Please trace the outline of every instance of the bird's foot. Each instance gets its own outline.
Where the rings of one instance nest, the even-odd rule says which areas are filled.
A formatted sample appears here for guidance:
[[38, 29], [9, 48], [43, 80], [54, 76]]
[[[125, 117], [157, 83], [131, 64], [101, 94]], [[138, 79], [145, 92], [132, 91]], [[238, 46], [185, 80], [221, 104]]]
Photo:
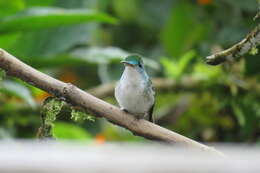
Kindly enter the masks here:
[[120, 108], [121, 110], [127, 113], [129, 113], [129, 111], [128, 110], [124, 108]]

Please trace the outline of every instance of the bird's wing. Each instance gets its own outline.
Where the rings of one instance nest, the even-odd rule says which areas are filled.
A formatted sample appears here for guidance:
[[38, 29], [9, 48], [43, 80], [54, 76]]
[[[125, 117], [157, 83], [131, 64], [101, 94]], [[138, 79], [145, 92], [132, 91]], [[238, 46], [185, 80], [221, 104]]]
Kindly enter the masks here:
[[152, 82], [150, 78], [148, 78], [148, 87], [151, 88], [153, 95], [154, 96], [155, 96], [155, 92], [154, 88], [152, 84]]
[[151, 106], [151, 107], [148, 112], [148, 120], [153, 123], [154, 123], [153, 114], [154, 107], [155, 103]]
[[[155, 100], [153, 104], [148, 111], [148, 119], [149, 121], [154, 123], [153, 114], [154, 107], [155, 103]], [[150, 78], [148, 78], [148, 87], [152, 89], [151, 90], [154, 97], [155, 95], [155, 93], [154, 88], [152, 84], [152, 80], [151, 82]]]

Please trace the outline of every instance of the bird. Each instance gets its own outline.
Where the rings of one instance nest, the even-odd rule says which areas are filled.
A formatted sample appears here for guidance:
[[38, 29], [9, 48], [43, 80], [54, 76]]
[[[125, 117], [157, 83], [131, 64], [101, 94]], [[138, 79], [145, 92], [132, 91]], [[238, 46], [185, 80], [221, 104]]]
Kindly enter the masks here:
[[115, 88], [115, 97], [121, 109], [126, 112], [133, 114], [136, 118], [141, 119], [147, 119], [152, 122], [154, 122], [152, 115], [155, 103], [155, 93], [153, 89], [152, 83], [147, 73], [146, 73], [143, 61], [140, 55], [134, 54], [128, 56], [120, 62], [124, 64], [125, 68]]

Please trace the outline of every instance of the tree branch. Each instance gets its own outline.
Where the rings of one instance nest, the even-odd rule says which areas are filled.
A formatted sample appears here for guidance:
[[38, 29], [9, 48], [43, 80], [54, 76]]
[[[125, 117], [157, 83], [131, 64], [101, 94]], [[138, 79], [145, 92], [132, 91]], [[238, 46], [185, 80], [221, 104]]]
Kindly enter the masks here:
[[223, 155], [222, 153], [218, 151], [211, 147], [206, 146], [174, 132], [147, 121], [143, 119], [137, 119], [133, 116], [120, 110], [119, 108], [112, 105], [99, 99], [76, 87], [71, 84], [65, 83], [40, 72], [33, 68], [25, 64], [4, 50], [0, 48], [0, 67], [6, 71], [8, 75], [16, 77], [57, 97], [65, 99], [68, 103], [79, 106], [83, 108], [87, 111], [98, 117], [104, 117], [109, 121], [130, 130], [133, 134], [145, 137], [145, 138], [168, 142], [173, 142], [216, 154]]
[[[177, 81], [173, 79], [158, 78], [154, 78], [152, 79], [153, 87], [154, 87], [156, 91], [161, 91], [175, 89], [185, 89], [190, 90], [188, 89], [193, 89], [199, 86], [199, 81], [187, 76], [188, 77], [184, 77], [179, 81]], [[97, 97], [102, 99], [111, 96], [113, 96], [114, 90], [116, 83], [117, 82], [110, 82], [112, 83], [103, 84], [93, 88], [87, 90], [89, 93]]]
[[243, 40], [236, 44], [231, 47], [230, 48], [207, 57], [206, 58], [206, 63], [212, 65], [217, 65], [222, 63], [226, 61], [231, 61], [240, 57], [246, 54], [253, 48], [259, 45], [260, 43], [260, 25], [258, 25], [255, 29], [248, 34]]
[[[169, 91], [169, 92], [173, 91], [177, 92], [178, 90], [187, 91], [204, 91], [203, 84], [206, 81], [199, 79], [194, 79], [194, 77], [190, 76], [186, 76], [181, 78], [181, 79], [177, 81], [173, 79], [157, 78], [152, 78], [152, 81], [154, 89], [158, 92]], [[85, 91], [101, 99], [105, 99], [104, 98], [113, 96], [116, 83], [117, 82], [113, 82], [109, 83], [103, 84], [100, 85], [87, 90]], [[239, 79], [232, 78], [232, 83], [233, 83], [240, 89], [248, 91], [254, 91], [258, 96], [260, 93], [260, 85], [257, 83], [252, 82]], [[225, 82], [220, 84], [216, 87], [223, 89], [229, 89], [229, 84], [225, 83]], [[212, 90], [212, 86], [206, 88], [209, 90]]]

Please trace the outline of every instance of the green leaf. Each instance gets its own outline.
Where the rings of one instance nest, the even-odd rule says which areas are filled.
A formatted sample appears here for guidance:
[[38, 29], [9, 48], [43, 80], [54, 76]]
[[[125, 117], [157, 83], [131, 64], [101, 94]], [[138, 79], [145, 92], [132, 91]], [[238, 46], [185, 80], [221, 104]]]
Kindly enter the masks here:
[[29, 32], [24, 33], [18, 38], [13, 46], [12, 46], [10, 51], [16, 55], [22, 58], [22, 60], [27, 62], [27, 63], [31, 64], [30, 61], [35, 61], [39, 60], [39, 61], [43, 60], [44, 61], [48, 58], [50, 59], [55, 57], [57, 54], [61, 54], [71, 49], [77, 45], [91, 44], [93, 39], [94, 34], [97, 29], [98, 25], [97, 23], [87, 23], [83, 24], [79, 24], [71, 26], [66, 26], [54, 28], [47, 29], [39, 31]]
[[178, 69], [176, 61], [172, 60], [170, 60], [170, 59], [166, 57], [162, 57], [161, 60], [161, 62], [163, 66], [164, 70], [166, 74], [166, 76], [171, 77], [176, 77], [178, 72], [177, 67]]
[[53, 128], [53, 136], [58, 139], [72, 139], [85, 140], [90, 139], [92, 138], [90, 134], [84, 129], [78, 126], [71, 124], [63, 122], [58, 122], [57, 124], [56, 122]]
[[[37, 68], [50, 67], [56, 67], [62, 65], [67, 65], [69, 64], [71, 66], [76, 65], [80, 65], [84, 64], [88, 65], [97, 64], [108, 64], [114, 62], [118, 63], [118, 65], [120, 60], [131, 54], [119, 48], [115, 47], [109, 47], [105, 48], [97, 47], [91, 47], [89, 48], [78, 48], [68, 53], [62, 53], [58, 54], [51, 56], [47, 56], [39, 55], [31, 56], [28, 58], [24, 58], [23, 61], [30, 65], [32, 65]], [[153, 69], [158, 70], [160, 69], [160, 64], [155, 61], [147, 58], [143, 58], [144, 60], [145, 65]], [[51, 50], [56, 51], [60, 48], [60, 47], [62, 43], [57, 45], [56, 50], [53, 47]], [[32, 50], [32, 54], [41, 52], [40, 50], [36, 52], [37, 48], [34, 49], [36, 50]], [[47, 52], [52, 54], [56, 52], [50, 52], [50, 48]], [[30, 50], [29, 49], [27, 53], [23, 52], [26, 54], [30, 54]], [[21, 52], [17, 53], [20, 54], [24, 54]], [[22, 43], [22, 40], [18, 42]], [[66, 44], [71, 41], [71, 40], [66, 43]], [[24, 51], [25, 49], [21, 50]], [[52, 42], [51, 45], [53, 44]]]
[[56, 120], [56, 116], [58, 115], [62, 108], [65, 103], [66, 102], [64, 102], [59, 99], [53, 97], [49, 97], [46, 99], [45, 100], [43, 104], [42, 111], [42, 115], [44, 116], [44, 120], [45, 124], [51, 124]]
[[30, 90], [26, 87], [25, 86], [13, 81], [6, 80], [4, 81], [3, 81], [1, 86], [0, 89], [1, 90], [6, 93], [11, 94], [20, 98], [26, 102], [32, 107], [36, 107], [36, 104], [31, 94]]
[[39, 7], [33, 7], [35, 8], [30, 8], [18, 13], [14, 15], [5, 17], [0, 20], [0, 33], [4, 33], [22, 31], [29, 31], [59, 26], [76, 24], [93, 21], [105, 22], [113, 24], [117, 23], [117, 20], [109, 15], [92, 10], [86, 9], [70, 9]]
[[187, 52], [182, 56], [181, 57], [179, 60], [178, 65], [178, 70], [179, 70], [177, 74], [177, 78], [178, 77], [183, 73], [184, 73], [184, 72], [187, 68], [187, 67], [193, 58], [195, 58], [196, 53], [194, 52], [196, 51], [191, 50]]
[[164, 67], [166, 74], [170, 77], [172, 77], [176, 79], [180, 78], [182, 74], [184, 74], [188, 66], [191, 61], [195, 56], [196, 55], [195, 51], [191, 50], [192, 51], [189, 51], [182, 56], [181, 57], [178, 61], [174, 60], [171, 60], [167, 58], [163, 58], [162, 57], [161, 62]]
[[59, 55], [55, 56], [48, 57], [42, 56], [38, 56], [24, 60], [27, 64], [31, 65], [36, 68], [53, 68], [64, 65], [77, 66], [84, 64], [87, 65], [91, 64], [91, 63], [84, 60], [75, 58], [68, 55]]
[[95, 121], [95, 117], [88, 114], [82, 111], [77, 110], [73, 109], [72, 108], [71, 115], [71, 119], [77, 122], [81, 122], [85, 120], [88, 120], [93, 122]]
[[161, 36], [161, 40], [166, 52], [175, 58], [179, 58], [182, 54], [193, 46], [206, 36], [208, 32], [207, 32], [210, 27], [209, 23], [204, 23], [195, 15], [198, 14], [198, 11], [195, 6], [194, 6], [189, 3], [183, 2], [181, 2], [177, 5], [174, 6], [176, 7], [172, 9], [172, 13], [168, 21], [162, 31]]
[[253, 46], [249, 52], [250, 55], [256, 55], [258, 53], [258, 49], [255, 45], [254, 48]]

